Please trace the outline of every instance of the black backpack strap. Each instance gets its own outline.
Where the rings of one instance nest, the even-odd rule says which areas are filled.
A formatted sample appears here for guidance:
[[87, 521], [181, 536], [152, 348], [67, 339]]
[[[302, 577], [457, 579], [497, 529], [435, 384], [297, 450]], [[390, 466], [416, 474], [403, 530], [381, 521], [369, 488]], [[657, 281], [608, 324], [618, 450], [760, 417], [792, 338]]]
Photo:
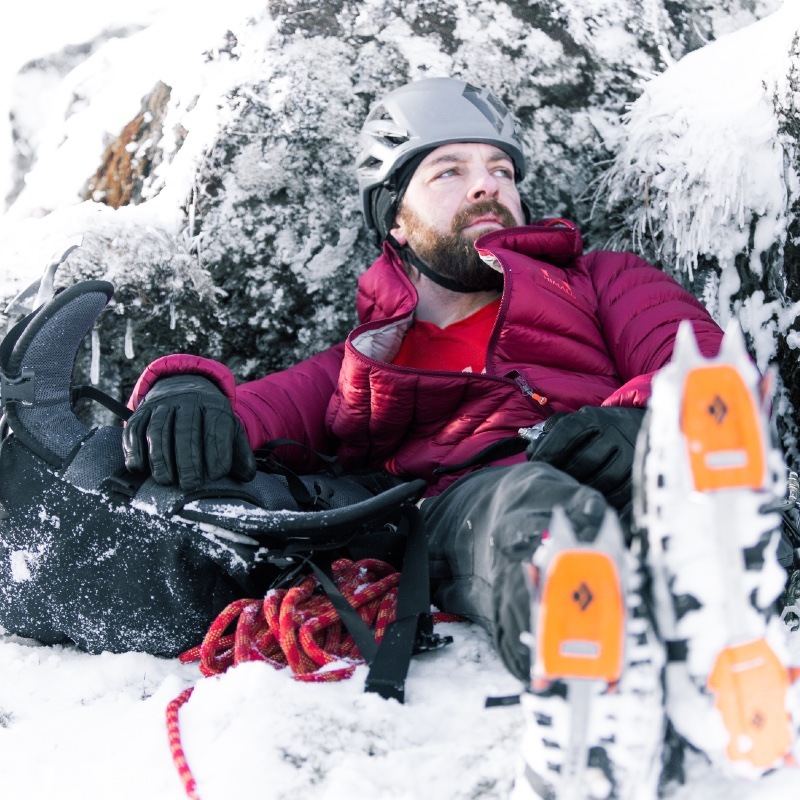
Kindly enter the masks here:
[[324, 592], [338, 614], [341, 621], [353, 639], [362, 657], [368, 664], [372, 663], [379, 648], [372, 632], [358, 613], [342, 594], [329, 574], [309, 558], [306, 562], [317, 578]]
[[335, 476], [343, 475], [343, 470], [336, 457], [322, 453], [296, 440], [285, 438], [269, 440], [257, 450], [255, 454], [260, 470], [271, 471], [280, 465], [279, 459], [275, 456], [275, 450], [281, 447], [299, 447], [317, 458], [324, 466], [324, 470]]
[[126, 421], [132, 416], [133, 411], [124, 404], [94, 386], [87, 384], [74, 386], [71, 389], [71, 402], [73, 406], [81, 399], [87, 399], [98, 403], [111, 412], [121, 420]]
[[430, 607], [428, 548], [419, 510], [415, 504], [403, 506], [400, 530], [406, 534], [406, 544], [398, 590], [396, 618], [387, 627], [381, 642], [377, 643], [372, 632], [358, 613], [341, 593], [329, 574], [320, 564], [318, 553], [303, 560], [313, 572], [369, 667], [364, 691], [375, 693], [385, 699], [404, 701], [405, 685], [412, 654], [437, 649], [452, 642], [452, 637], [436, 635], [433, 631], [433, 620]]
[[314, 481], [313, 486], [313, 493], [308, 488], [297, 473], [283, 464], [274, 454], [276, 448], [284, 446], [294, 446], [302, 448], [312, 454], [323, 463], [325, 471], [336, 478], [344, 474], [335, 456], [328, 456], [317, 451], [300, 442], [289, 439], [275, 439], [269, 441], [255, 452], [256, 460], [259, 471], [281, 475], [286, 479], [288, 489], [300, 509], [306, 511], [316, 511], [330, 509], [329, 501], [332, 492], [326, 483], [321, 478]]
[[433, 633], [433, 623], [430, 607], [428, 548], [419, 510], [415, 504], [405, 508], [402, 524], [407, 526], [406, 546], [398, 592], [397, 614], [395, 620], [389, 624], [373, 660], [365, 684], [365, 691], [377, 693], [385, 699], [393, 698], [402, 703], [404, 699], [405, 683], [412, 653], [436, 649], [452, 642], [452, 637], [440, 637]]

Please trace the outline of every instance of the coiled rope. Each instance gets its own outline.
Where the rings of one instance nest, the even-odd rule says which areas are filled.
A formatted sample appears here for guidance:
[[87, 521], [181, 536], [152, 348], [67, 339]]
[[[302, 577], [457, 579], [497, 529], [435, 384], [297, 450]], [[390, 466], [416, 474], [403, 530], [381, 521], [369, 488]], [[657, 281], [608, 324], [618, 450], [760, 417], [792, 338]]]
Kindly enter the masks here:
[[[199, 662], [201, 673], [206, 677], [221, 674], [231, 667], [249, 661], [264, 661], [279, 669], [289, 667], [295, 680], [311, 682], [330, 682], [349, 678], [364, 661], [329, 599], [318, 590], [319, 583], [315, 575], [308, 575], [297, 587], [269, 591], [263, 599], [240, 599], [227, 606], [212, 623], [202, 643], [182, 654], [178, 659], [183, 663]], [[341, 593], [373, 631], [376, 641], [380, 642], [388, 625], [395, 619], [400, 573], [388, 564], [377, 559], [364, 559], [357, 562], [341, 558], [332, 564], [333, 579]], [[182, 747], [179, 720], [179, 710], [191, 697], [193, 687], [184, 691], [167, 706], [166, 717], [169, 744], [174, 763], [190, 800], [199, 800], [195, 781]], [[453, 621], [461, 618], [438, 612], [434, 616], [434, 622]], [[234, 633], [225, 633], [235, 625]]]

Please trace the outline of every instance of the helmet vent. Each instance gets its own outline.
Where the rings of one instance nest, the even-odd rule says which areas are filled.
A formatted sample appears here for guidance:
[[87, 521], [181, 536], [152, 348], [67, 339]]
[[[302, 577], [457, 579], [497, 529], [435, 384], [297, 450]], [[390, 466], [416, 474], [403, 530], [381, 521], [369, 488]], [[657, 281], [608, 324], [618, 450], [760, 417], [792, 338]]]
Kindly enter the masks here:
[[382, 138], [388, 145], [395, 146], [401, 144], [409, 140], [409, 135], [408, 131], [395, 123], [387, 120], [373, 121], [370, 127], [373, 135]]
[[384, 105], [379, 105], [370, 113], [368, 117], [368, 121], [376, 121], [383, 120], [394, 121], [391, 115]]

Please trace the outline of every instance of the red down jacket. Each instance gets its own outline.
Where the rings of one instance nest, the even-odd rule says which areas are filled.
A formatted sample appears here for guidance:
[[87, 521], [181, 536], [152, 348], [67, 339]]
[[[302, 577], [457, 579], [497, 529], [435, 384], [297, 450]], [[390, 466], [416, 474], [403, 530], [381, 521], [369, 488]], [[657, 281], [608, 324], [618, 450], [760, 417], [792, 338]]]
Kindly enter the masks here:
[[[669, 361], [679, 321], [691, 319], [701, 352], [715, 356], [723, 333], [701, 304], [672, 279], [633, 254], [602, 251], [583, 255], [581, 235], [574, 225], [564, 220], [549, 220], [535, 225], [495, 231], [480, 238], [475, 245], [506, 274], [499, 315], [488, 344], [486, 373], [433, 372], [395, 366], [390, 363], [414, 315], [417, 295], [396, 254], [389, 246], [359, 280], [357, 307], [360, 324], [342, 343], [288, 369], [236, 387], [231, 372], [217, 361], [179, 353], [153, 361], [138, 382], [130, 402], [134, 408], [157, 378], [176, 373], [198, 373], [213, 379], [229, 397], [254, 450], [273, 438], [292, 438], [319, 452], [336, 453], [344, 468], [381, 467], [404, 478], [423, 477], [431, 483], [430, 495], [442, 491], [460, 472], [436, 476], [436, 468], [458, 465], [491, 444], [560, 411], [574, 411], [586, 405], [646, 405], [652, 374]], [[301, 470], [315, 469], [313, 456], [300, 447], [283, 447], [279, 453], [289, 466]], [[496, 464], [524, 460], [523, 453]]]

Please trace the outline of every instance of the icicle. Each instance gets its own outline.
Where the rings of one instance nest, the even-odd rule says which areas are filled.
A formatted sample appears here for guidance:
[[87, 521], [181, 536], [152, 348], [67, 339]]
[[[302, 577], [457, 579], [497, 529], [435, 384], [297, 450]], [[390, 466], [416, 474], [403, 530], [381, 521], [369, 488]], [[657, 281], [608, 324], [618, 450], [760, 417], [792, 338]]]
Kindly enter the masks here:
[[93, 329], [91, 339], [91, 358], [90, 379], [92, 384], [96, 386], [99, 382], [100, 370], [100, 343], [98, 329]]
[[134, 354], [132, 338], [132, 330], [131, 321], [129, 318], [126, 323], [126, 329], [124, 341], [124, 353], [126, 358], [130, 360], [134, 358]]
[[189, 238], [190, 242], [194, 236], [195, 228], [195, 216], [197, 196], [197, 187], [195, 183], [192, 187], [192, 192], [191, 203], [189, 204], [188, 215], [188, 224]]
[[175, 330], [176, 326], [176, 318], [175, 307], [173, 303], [170, 303], [170, 330]]

